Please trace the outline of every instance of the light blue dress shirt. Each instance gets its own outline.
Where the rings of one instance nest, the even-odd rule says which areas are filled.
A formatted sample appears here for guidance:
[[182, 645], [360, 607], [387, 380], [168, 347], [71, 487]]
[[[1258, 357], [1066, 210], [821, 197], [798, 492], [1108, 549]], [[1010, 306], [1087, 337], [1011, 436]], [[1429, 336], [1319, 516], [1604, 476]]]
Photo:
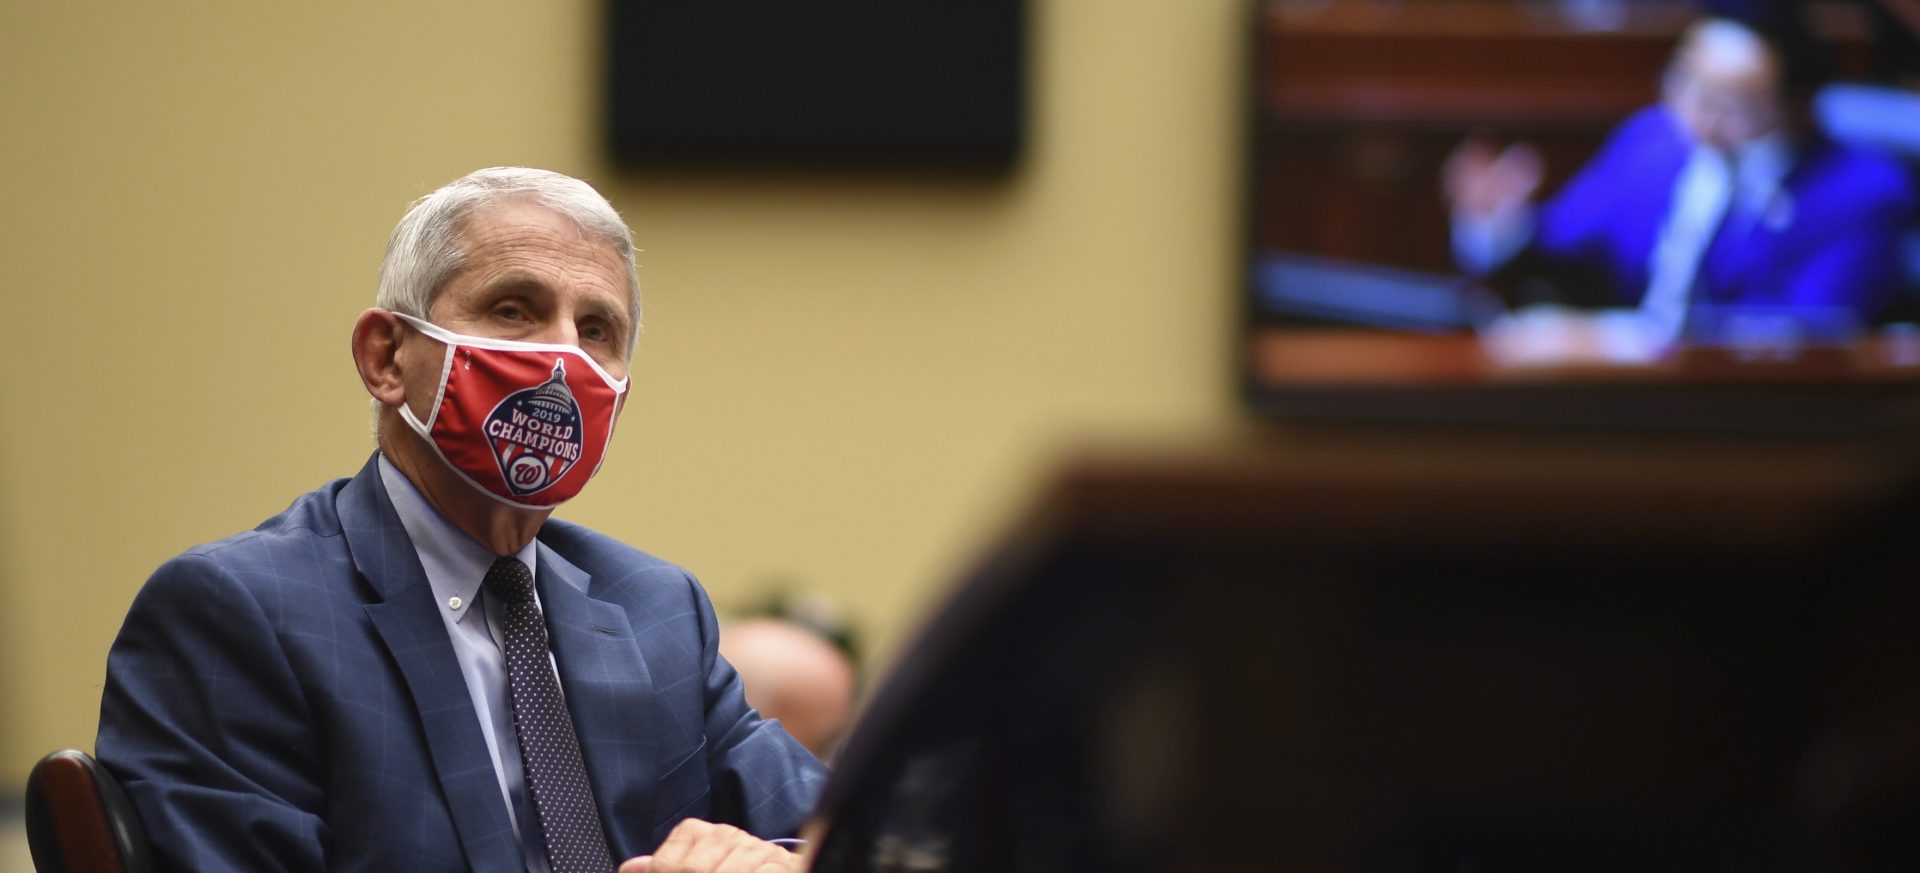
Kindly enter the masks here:
[[[378, 461], [381, 478], [392, 504], [415, 549], [446, 626], [499, 781], [510, 818], [519, 837], [529, 873], [550, 873], [537, 815], [524, 785], [524, 773], [512, 716], [503, 651], [503, 603], [486, 596], [481, 584], [496, 555], [448, 522], [383, 454]], [[536, 545], [530, 541], [515, 556], [537, 575]]]

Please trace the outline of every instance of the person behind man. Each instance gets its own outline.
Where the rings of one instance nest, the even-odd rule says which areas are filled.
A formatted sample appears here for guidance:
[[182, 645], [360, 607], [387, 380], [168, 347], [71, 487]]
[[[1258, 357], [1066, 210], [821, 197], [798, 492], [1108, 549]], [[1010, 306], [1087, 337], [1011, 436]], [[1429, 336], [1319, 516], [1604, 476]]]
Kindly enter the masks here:
[[741, 676], [747, 700], [762, 717], [776, 720], [818, 758], [826, 762], [853, 721], [859, 671], [851, 647], [825, 630], [824, 626], [799, 615], [776, 612], [730, 619], [721, 624], [720, 652]]
[[331, 482], [249, 532], [192, 549], [162, 565], [137, 595], [109, 657], [96, 753], [131, 796], [164, 871], [579, 871], [640, 871], [799, 869], [800, 857], [761, 839], [793, 835], [814, 802], [825, 768], [781, 729], [748, 709], [735, 673], [717, 653], [717, 626], [706, 594], [686, 571], [588, 529], [548, 517], [596, 472], [624, 403], [640, 305], [632, 239], [618, 213], [586, 183], [548, 171], [500, 167], [475, 172], [417, 201], [391, 235], [375, 305], [352, 327], [352, 359], [376, 407], [378, 450], [354, 477]]
[[1631, 117], [1558, 194], [1537, 208], [1531, 201], [1542, 180], [1541, 160], [1531, 148], [1516, 145], [1501, 153], [1477, 139], [1462, 146], [1446, 166], [1444, 184], [1453, 209], [1455, 252], [1465, 270], [1487, 275], [1524, 252], [1538, 264], [1598, 280], [1610, 305], [1636, 307], [1641, 328], [1656, 342], [1668, 342], [1699, 326], [1688, 322], [1708, 307], [1741, 307], [1801, 318], [1873, 319], [1899, 282], [1899, 246], [1915, 212], [1912, 184], [1895, 161], [1826, 140], [1799, 120], [1814, 79], [1801, 52], [1784, 51], [1764, 30], [1727, 18], [1707, 18], [1686, 31], [1664, 81], [1662, 102]]

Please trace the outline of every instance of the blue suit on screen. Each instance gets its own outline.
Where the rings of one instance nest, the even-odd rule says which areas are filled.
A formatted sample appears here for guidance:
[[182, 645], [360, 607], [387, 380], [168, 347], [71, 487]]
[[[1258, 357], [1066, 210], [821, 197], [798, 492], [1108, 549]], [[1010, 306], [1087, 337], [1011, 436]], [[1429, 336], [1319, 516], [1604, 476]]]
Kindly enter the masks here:
[[[138, 595], [109, 657], [97, 754], [126, 789], [168, 871], [524, 871], [524, 861], [462, 673], [422, 567], [382, 484], [375, 460], [356, 475], [306, 495], [253, 531], [191, 550], [161, 566]], [[743, 702], [739, 677], [716, 653], [717, 626], [706, 594], [686, 571], [577, 525], [549, 520], [537, 537], [537, 579], [564, 690], [615, 860], [651, 852], [684, 817], [729, 821], [763, 837], [791, 836], [811, 809], [825, 769], [777, 724], [763, 721]]]
[[[1756, 210], [1735, 199], [1700, 259], [1691, 304], [1796, 307], [1844, 307], [1869, 318], [1889, 302], [1901, 283], [1901, 239], [1915, 221], [1915, 192], [1905, 168], [1888, 157], [1819, 138], [1799, 142], [1796, 160], [1764, 206]], [[1619, 127], [1596, 156], [1557, 195], [1538, 209], [1531, 252], [1556, 264], [1574, 266], [1602, 278], [1619, 305], [1638, 305], [1650, 282], [1652, 256], [1674, 201], [1675, 184], [1694, 146], [1673, 115], [1661, 107], [1642, 110]]]

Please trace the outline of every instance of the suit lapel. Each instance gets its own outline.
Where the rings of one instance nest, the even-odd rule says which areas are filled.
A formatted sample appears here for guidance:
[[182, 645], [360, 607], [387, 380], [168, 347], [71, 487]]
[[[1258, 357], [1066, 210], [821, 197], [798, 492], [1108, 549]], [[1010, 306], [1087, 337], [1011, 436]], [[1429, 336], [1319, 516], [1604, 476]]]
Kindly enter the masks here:
[[338, 499], [339, 518], [355, 565], [379, 598], [364, 609], [404, 677], [424, 731], [427, 749], [469, 864], [476, 873], [524, 873], [520, 847], [502, 801], [498, 780], [456, 655], [419, 561], [380, 480], [376, 458], [343, 488]]
[[1693, 305], [1726, 305], [1739, 296], [1732, 291], [1742, 272], [1741, 258], [1749, 249], [1748, 240], [1752, 232], [1751, 223], [1738, 204], [1730, 204], [1721, 224], [1702, 255], [1695, 276]]
[[652, 820], [653, 787], [658, 779], [659, 752], [635, 702], [653, 700], [651, 679], [624, 607], [593, 597], [592, 577], [540, 542], [536, 577], [565, 697], [579, 736], [590, 782], [616, 859], [633, 856], [652, 847], [645, 830]]
[[[1755, 274], [1762, 276], [1769, 275], [1778, 239], [1777, 231], [1766, 225], [1767, 218], [1739, 202], [1729, 203], [1727, 214], [1708, 250], [1704, 253], [1697, 280], [1702, 286], [1717, 289], [1710, 302], [1725, 305], [1741, 302], [1777, 302], [1770, 300], [1757, 300], [1751, 291]], [[1787, 196], [1783, 190], [1775, 198]]]
[[1810, 145], [1802, 143], [1791, 159], [1791, 164], [1763, 203], [1750, 205], [1742, 203], [1737, 189], [1720, 234], [1727, 239], [1716, 239], [1708, 254], [1711, 259], [1702, 265], [1703, 276], [1710, 268], [1721, 293], [1715, 301], [1724, 304], [1743, 302], [1770, 304], [1792, 304], [1768, 278], [1777, 274], [1777, 266], [1797, 232], [1797, 195], [1807, 170]]

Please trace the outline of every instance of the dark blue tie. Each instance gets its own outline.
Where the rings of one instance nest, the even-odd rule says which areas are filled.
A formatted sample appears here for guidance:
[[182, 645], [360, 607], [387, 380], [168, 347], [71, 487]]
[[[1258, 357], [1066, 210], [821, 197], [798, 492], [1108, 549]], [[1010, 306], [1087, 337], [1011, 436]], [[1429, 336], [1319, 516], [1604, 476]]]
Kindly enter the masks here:
[[548, 636], [540, 608], [535, 602], [532, 573], [514, 557], [499, 557], [489, 569], [483, 583], [487, 591], [505, 603], [505, 656], [515, 728], [525, 777], [545, 838], [546, 853], [553, 873], [609, 873], [615, 868], [585, 770], [579, 741], [550, 662]]

